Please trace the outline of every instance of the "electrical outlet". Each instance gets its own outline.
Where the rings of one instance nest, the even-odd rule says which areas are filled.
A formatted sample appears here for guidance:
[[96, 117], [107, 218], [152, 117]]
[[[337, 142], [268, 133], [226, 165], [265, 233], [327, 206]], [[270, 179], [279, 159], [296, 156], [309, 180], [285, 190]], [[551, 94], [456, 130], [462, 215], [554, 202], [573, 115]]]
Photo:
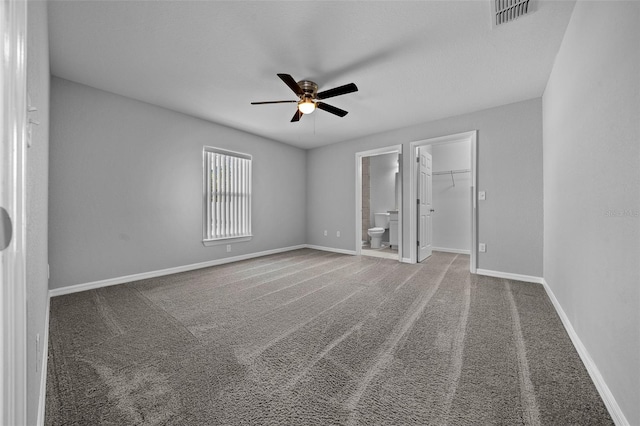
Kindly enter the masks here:
[[484, 243], [479, 243], [479, 252], [484, 252], [482, 253], [486, 252], [486, 244]]
[[328, 236], [328, 231], [326, 230], [324, 230], [324, 236]]
[[226, 247], [226, 251], [229, 252], [231, 252], [231, 245], [227, 245]]
[[486, 200], [486, 191], [479, 191], [478, 194], [478, 199], [481, 200]]
[[340, 237], [341, 235], [340, 231], [337, 231], [336, 234], [337, 237]]

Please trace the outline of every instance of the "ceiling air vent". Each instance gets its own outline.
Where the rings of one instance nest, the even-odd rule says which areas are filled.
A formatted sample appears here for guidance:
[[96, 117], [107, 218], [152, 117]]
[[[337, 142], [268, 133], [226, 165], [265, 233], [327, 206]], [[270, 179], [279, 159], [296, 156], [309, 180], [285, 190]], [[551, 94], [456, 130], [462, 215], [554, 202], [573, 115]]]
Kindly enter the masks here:
[[533, 11], [533, 4], [534, 0], [491, 0], [492, 6], [492, 26], [495, 27], [512, 21], [522, 16], [529, 14]]

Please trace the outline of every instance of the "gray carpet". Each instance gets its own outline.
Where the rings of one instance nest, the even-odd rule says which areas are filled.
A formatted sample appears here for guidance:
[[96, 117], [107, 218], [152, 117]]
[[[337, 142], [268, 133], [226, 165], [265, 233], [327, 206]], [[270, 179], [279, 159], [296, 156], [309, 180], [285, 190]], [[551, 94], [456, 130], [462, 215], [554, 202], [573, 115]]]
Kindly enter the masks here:
[[231, 264], [53, 298], [51, 304], [46, 415], [47, 425], [456, 425], [606, 425], [613, 423], [541, 285], [470, 275], [468, 256], [435, 252], [424, 264], [410, 265], [391, 260], [341, 255], [305, 249]]

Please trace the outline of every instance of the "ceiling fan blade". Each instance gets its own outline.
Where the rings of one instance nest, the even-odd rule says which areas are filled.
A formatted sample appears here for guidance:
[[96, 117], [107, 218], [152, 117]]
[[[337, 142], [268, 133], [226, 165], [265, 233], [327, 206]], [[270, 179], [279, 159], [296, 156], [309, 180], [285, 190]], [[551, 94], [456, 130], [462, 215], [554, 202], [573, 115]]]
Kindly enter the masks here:
[[269, 101], [255, 102], [251, 102], [252, 105], [273, 104], [286, 103], [296, 103], [300, 101], [294, 100], [283, 100], [281, 101]]
[[296, 112], [291, 120], [291, 122], [296, 122], [300, 120], [300, 119], [303, 115], [303, 113], [298, 110], [296, 110]]
[[319, 99], [325, 99], [341, 95], [358, 91], [357, 87], [354, 83], [350, 83], [342, 86], [317, 93], [316, 98]]
[[338, 116], [343, 117], [348, 114], [348, 112], [339, 108], [332, 106], [322, 102], [317, 102], [316, 105], [317, 108], [328, 112]]
[[305, 95], [304, 94], [304, 92], [292, 76], [288, 74], [277, 74], [280, 79], [295, 93], [299, 96]]

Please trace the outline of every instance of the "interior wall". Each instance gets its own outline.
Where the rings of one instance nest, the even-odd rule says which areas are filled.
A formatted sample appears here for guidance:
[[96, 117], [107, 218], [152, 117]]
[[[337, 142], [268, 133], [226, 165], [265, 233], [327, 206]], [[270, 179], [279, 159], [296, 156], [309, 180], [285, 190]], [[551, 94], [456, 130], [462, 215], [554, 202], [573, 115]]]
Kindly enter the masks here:
[[[306, 234], [305, 151], [301, 149], [215, 124], [128, 98], [53, 77], [51, 89], [50, 208], [49, 246], [52, 289], [274, 249], [304, 244]], [[203, 149], [205, 145], [246, 153], [253, 156], [252, 175], [252, 241], [232, 244], [231, 252], [226, 253], [226, 245], [204, 247], [202, 243]]]
[[[458, 173], [453, 175], [433, 175], [432, 182], [432, 200], [435, 211], [432, 216], [433, 226], [433, 238], [432, 242], [434, 250], [440, 249], [465, 252], [469, 253], [471, 248], [471, 197], [470, 188], [472, 183], [471, 178], [471, 172], [467, 173]], [[459, 142], [455, 143], [439, 144], [432, 146], [433, 172], [457, 170], [469, 170], [471, 161], [470, 146], [469, 142]]]
[[[398, 172], [398, 154], [393, 153], [389, 154], [378, 155], [369, 157], [370, 161], [370, 221], [371, 227], [375, 226], [375, 213], [385, 213], [390, 210], [394, 210], [396, 201], [395, 196], [395, 173]], [[389, 241], [389, 230], [386, 229], [381, 241]]]
[[38, 110], [29, 114], [30, 118], [40, 123], [31, 127], [31, 145], [27, 150], [27, 162], [26, 166], [27, 180], [26, 195], [27, 211], [26, 272], [27, 296], [27, 425], [37, 424], [38, 411], [41, 393], [45, 392], [44, 385], [41, 389], [43, 355], [45, 351], [44, 344], [46, 333], [46, 319], [48, 308], [48, 278], [47, 274], [48, 254], [47, 236], [48, 232], [48, 166], [49, 144], [49, 97], [50, 83], [47, 11], [47, 1], [28, 1], [27, 9], [27, 89], [31, 106]]
[[370, 179], [370, 157], [362, 157], [362, 197], [362, 231], [361, 235], [363, 240], [368, 240], [368, 230], [371, 226], [371, 218], [370, 197], [371, 193], [370, 188], [371, 184]]
[[577, 2], [543, 97], [544, 149], [544, 277], [590, 355], [630, 424], [640, 424], [640, 270], [637, 263], [640, 258], [640, 33], [640, 2]]
[[[538, 98], [440, 120], [313, 149], [307, 152], [307, 225], [307, 243], [345, 250], [355, 250], [355, 156], [357, 152], [403, 143], [403, 170], [409, 170], [409, 142], [474, 130], [478, 130], [478, 189], [487, 191], [487, 200], [479, 203], [479, 241], [487, 244], [487, 253], [478, 253], [478, 268], [538, 277], [542, 277], [542, 235], [543, 231], [542, 180], [542, 100]], [[404, 172], [403, 177], [403, 252], [408, 258], [409, 248], [409, 209], [414, 207], [415, 201], [406, 196], [409, 186], [409, 174]], [[341, 237], [336, 237], [336, 230], [341, 230]], [[323, 229], [329, 230], [327, 237], [323, 235]]]

